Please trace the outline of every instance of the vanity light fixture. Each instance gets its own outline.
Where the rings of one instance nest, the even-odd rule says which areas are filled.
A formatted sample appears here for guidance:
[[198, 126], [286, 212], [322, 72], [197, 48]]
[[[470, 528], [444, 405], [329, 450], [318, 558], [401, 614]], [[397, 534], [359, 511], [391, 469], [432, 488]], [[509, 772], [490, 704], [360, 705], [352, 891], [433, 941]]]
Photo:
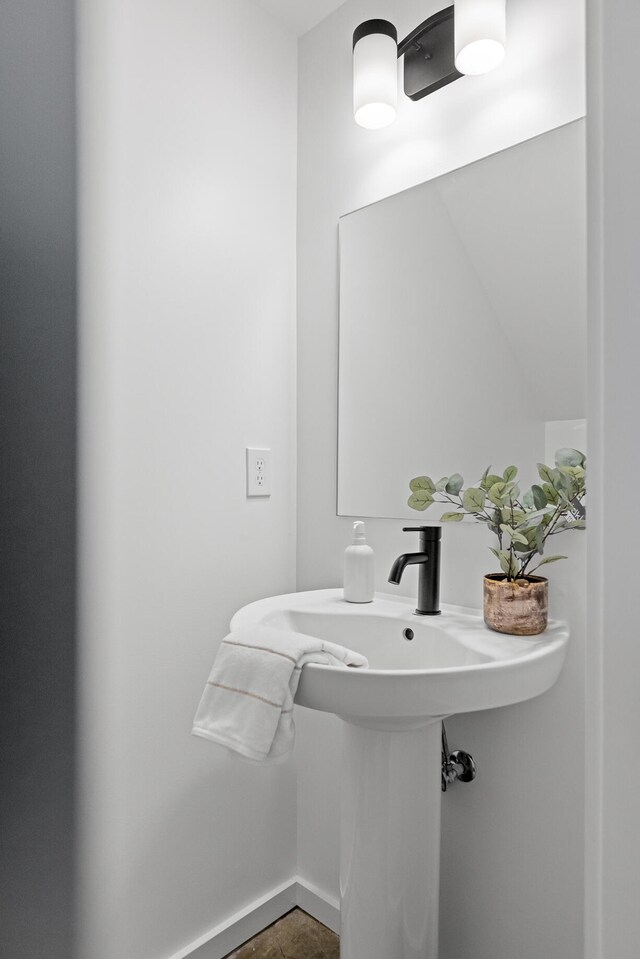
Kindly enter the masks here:
[[505, 54], [506, 30], [506, 0], [455, 0], [455, 65], [460, 74], [479, 75], [489, 72], [501, 64]]
[[354, 116], [358, 124], [368, 129], [378, 129], [388, 125], [395, 120], [397, 99], [397, 30], [389, 21], [382, 19], [372, 19], [360, 24], [353, 33], [353, 82]]
[[429, 17], [398, 44], [396, 27], [387, 20], [373, 19], [361, 23], [353, 33], [353, 76], [354, 116], [357, 123], [365, 128], [376, 129], [389, 125], [395, 119], [397, 99], [397, 58], [404, 57], [404, 91], [411, 100], [418, 100], [464, 75], [479, 75], [490, 71], [501, 63], [505, 52], [506, 0], [456, 0], [454, 4]]

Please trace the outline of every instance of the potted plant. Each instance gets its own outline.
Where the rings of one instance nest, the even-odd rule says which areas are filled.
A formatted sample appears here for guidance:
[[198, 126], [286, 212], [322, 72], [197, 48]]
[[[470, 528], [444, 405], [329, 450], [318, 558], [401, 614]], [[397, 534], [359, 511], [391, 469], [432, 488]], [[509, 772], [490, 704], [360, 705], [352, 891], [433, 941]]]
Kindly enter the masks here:
[[584, 499], [586, 495], [584, 453], [566, 448], [555, 453], [555, 467], [537, 464], [540, 481], [521, 495], [517, 481], [518, 469], [510, 465], [500, 476], [487, 469], [477, 485], [464, 488], [464, 479], [458, 472], [435, 483], [427, 476], [416, 477], [410, 481], [411, 494], [407, 505], [422, 512], [436, 502], [455, 507], [441, 515], [441, 522], [460, 522], [467, 515], [487, 526], [497, 539], [497, 547], [490, 547], [502, 570], [484, 576], [484, 617], [486, 625], [499, 632], [521, 635], [535, 635], [544, 631], [547, 623], [548, 582], [545, 577], [534, 574], [540, 567], [567, 557], [546, 554], [548, 540], [562, 531], [586, 528]]

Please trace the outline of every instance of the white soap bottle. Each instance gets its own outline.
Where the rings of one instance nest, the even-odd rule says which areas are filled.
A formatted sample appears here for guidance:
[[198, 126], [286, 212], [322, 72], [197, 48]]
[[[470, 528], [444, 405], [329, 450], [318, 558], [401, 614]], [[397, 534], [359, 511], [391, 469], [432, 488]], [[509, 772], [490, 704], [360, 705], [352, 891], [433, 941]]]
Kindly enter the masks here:
[[352, 545], [345, 550], [344, 566], [344, 598], [347, 602], [358, 603], [368, 603], [373, 601], [374, 593], [374, 553], [372, 548], [367, 545], [365, 535], [365, 524], [360, 521], [353, 523], [353, 538]]

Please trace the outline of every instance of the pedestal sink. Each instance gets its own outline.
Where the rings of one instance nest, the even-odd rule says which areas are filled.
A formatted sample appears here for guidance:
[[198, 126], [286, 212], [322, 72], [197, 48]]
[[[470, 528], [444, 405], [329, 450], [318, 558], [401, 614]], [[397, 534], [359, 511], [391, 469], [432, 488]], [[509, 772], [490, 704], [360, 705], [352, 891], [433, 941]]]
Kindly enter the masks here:
[[341, 959], [438, 959], [438, 917], [441, 778], [441, 721], [450, 715], [518, 703], [544, 693], [556, 682], [564, 660], [569, 633], [566, 623], [552, 622], [542, 636], [520, 637], [495, 633], [486, 627], [479, 611], [444, 605], [438, 617], [415, 616], [411, 599], [377, 593], [372, 604], [345, 604], [340, 588], [269, 597], [242, 608], [232, 619], [231, 630], [259, 622], [309, 634], [356, 649], [369, 659], [369, 669], [345, 669], [308, 663], [303, 669], [296, 697], [298, 705], [337, 714], [344, 722], [341, 773]]

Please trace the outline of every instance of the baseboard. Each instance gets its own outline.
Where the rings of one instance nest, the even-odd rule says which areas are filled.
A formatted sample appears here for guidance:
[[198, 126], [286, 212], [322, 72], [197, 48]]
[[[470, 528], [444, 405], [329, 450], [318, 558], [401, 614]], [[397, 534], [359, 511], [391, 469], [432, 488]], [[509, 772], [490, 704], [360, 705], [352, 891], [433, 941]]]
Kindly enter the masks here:
[[340, 906], [338, 901], [321, 890], [313, 884], [297, 876], [295, 884], [296, 905], [336, 933], [340, 933]]
[[289, 911], [296, 905], [335, 932], [339, 933], [339, 904], [312, 884], [298, 877], [293, 877], [210, 930], [198, 939], [172, 955], [169, 959], [222, 959]]
[[293, 879], [277, 887], [212, 929], [197, 940], [172, 955], [169, 959], [222, 959], [243, 943], [257, 934], [288, 912], [296, 905], [297, 882]]

